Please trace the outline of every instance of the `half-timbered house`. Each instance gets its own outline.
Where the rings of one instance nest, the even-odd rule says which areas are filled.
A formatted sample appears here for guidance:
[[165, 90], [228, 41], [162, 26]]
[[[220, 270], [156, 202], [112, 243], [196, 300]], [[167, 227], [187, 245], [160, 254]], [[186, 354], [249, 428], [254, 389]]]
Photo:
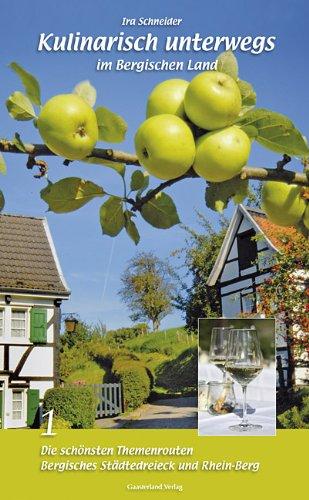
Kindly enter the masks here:
[[[240, 204], [236, 209], [232, 218], [215, 264], [208, 280], [208, 286], [217, 286], [220, 298], [221, 316], [229, 318], [257, 314], [258, 309], [258, 286], [270, 277], [274, 254], [280, 250], [280, 242], [276, 235], [279, 231], [278, 226], [270, 222], [262, 211], [244, 206]], [[278, 385], [287, 386], [291, 384], [294, 376], [294, 381], [299, 384], [307, 383], [309, 376], [308, 367], [301, 367], [297, 370], [296, 377], [292, 372], [291, 353], [288, 347], [285, 326], [278, 315], [276, 323], [276, 342], [278, 377]], [[281, 233], [284, 228], [280, 228]]]
[[68, 299], [70, 292], [63, 276], [46, 219], [12, 215], [0, 214], [0, 428], [16, 428], [36, 425], [40, 422], [41, 404], [46, 390], [58, 383], [58, 344], [61, 318], [60, 309], [62, 300]]

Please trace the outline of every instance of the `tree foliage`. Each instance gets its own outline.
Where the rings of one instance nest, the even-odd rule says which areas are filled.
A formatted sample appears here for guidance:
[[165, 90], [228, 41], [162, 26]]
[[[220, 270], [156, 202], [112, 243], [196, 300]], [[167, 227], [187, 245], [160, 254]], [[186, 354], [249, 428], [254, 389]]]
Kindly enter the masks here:
[[269, 227], [266, 234], [271, 234], [272, 229], [274, 232], [273, 236], [279, 249], [274, 258], [271, 276], [258, 288], [260, 306], [261, 310], [268, 316], [272, 316], [280, 314], [280, 318], [284, 321], [287, 331], [288, 336], [287, 341], [294, 348], [294, 352], [299, 355], [303, 352], [307, 352], [307, 358], [309, 358], [309, 330], [308, 307], [309, 248], [308, 241], [304, 236], [292, 228], [286, 228], [281, 230], [276, 226], [275, 232], [272, 225], [266, 221]]
[[131, 312], [130, 317], [132, 321], [152, 321], [153, 330], [158, 330], [162, 319], [172, 311], [172, 300], [174, 293], [174, 275], [173, 271], [167, 262], [157, 257], [151, 252], [143, 252], [138, 254], [129, 261], [128, 265], [121, 278], [122, 283], [122, 287], [119, 293], [122, 300], [128, 307]]
[[[186, 243], [185, 247], [175, 252], [175, 257], [185, 260], [180, 269], [180, 276], [182, 267], [186, 269], [185, 274], [180, 277], [180, 290], [175, 301], [177, 308], [183, 311], [186, 319], [186, 324], [188, 328], [197, 329], [198, 325], [198, 318], [205, 317], [215, 317], [220, 316], [220, 306], [218, 292], [215, 287], [209, 287], [207, 284], [208, 277], [213, 267], [224, 238], [228, 224], [227, 220], [221, 216], [219, 228], [216, 230], [203, 214], [198, 212], [197, 215], [199, 223], [201, 227], [201, 233], [187, 227], [183, 227], [187, 234]], [[191, 283], [188, 285], [188, 279]]]

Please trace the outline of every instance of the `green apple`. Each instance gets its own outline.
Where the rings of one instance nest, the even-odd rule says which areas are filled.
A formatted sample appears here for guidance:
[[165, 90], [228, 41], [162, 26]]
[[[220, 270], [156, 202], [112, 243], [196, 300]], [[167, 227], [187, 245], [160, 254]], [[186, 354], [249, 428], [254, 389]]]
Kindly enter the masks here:
[[250, 153], [251, 143], [249, 138], [246, 133], [236, 126], [232, 126], [223, 129], [210, 132], [205, 134], [197, 139], [196, 146], [196, 155], [193, 167], [197, 174], [211, 182], [220, 182], [228, 180], [239, 174], [242, 168], [247, 162]]
[[70, 160], [79, 160], [84, 158], [91, 153], [98, 139], [98, 128], [96, 116], [94, 110], [86, 103], [84, 99], [75, 94], [61, 94], [53, 97], [44, 105], [38, 118], [37, 124], [41, 137], [50, 150], [56, 154]]
[[180, 118], [171, 114], [161, 114], [149, 118], [141, 124], [136, 133], [135, 138], [135, 143], [136, 153], [140, 162], [150, 174], [161, 179], [167, 180], [176, 178], [186, 173], [193, 163], [195, 155], [195, 144], [192, 132], [189, 126]]
[[148, 98], [147, 105], [147, 113], [146, 111], [147, 118], [160, 114], [173, 114], [181, 118], [185, 119], [184, 104], [184, 98], [189, 82], [181, 79], [171, 79], [162, 82], [154, 87]]
[[306, 207], [303, 218], [303, 222], [305, 226], [308, 230], [309, 232], [309, 202], [308, 204], [307, 202]]
[[185, 96], [184, 102], [185, 112], [189, 119], [197, 126], [206, 130], [213, 130], [225, 127], [232, 124], [238, 116], [241, 109], [241, 94], [238, 85], [229, 75], [215, 71], [207, 71], [197, 75], [191, 82], [188, 87]]
[[287, 184], [283, 182], [268, 181], [263, 184], [262, 193], [262, 207], [270, 220], [272, 222], [280, 226], [296, 226], [300, 221], [306, 208], [306, 201], [300, 196], [301, 192], [300, 186], [292, 184]]

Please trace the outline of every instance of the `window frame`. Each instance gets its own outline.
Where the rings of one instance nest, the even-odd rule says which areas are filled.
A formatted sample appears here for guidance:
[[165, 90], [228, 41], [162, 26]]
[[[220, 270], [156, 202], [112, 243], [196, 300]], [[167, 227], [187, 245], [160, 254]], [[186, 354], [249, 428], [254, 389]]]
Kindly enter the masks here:
[[[25, 411], [25, 393], [24, 389], [20, 389], [16, 388], [12, 390], [11, 408], [12, 414], [12, 421], [16, 422], [17, 421], [21, 421], [24, 419]], [[14, 402], [21, 402], [21, 409], [19, 410], [14, 410], [13, 405]], [[14, 400], [14, 394], [17, 394], [15, 393], [19, 393], [21, 394], [21, 398], [17, 400]], [[13, 414], [17, 412], [21, 414], [19, 418], [15, 418]]]
[[[22, 343], [26, 341], [29, 341], [30, 335], [30, 309], [29, 307], [21, 306], [14, 306], [10, 308], [10, 334], [9, 336], [11, 340], [14, 340], [14, 343]], [[17, 328], [12, 328], [13, 315], [13, 311], [17, 311], [24, 312], [25, 314], [25, 332], [24, 336], [13, 336], [11, 331]]]

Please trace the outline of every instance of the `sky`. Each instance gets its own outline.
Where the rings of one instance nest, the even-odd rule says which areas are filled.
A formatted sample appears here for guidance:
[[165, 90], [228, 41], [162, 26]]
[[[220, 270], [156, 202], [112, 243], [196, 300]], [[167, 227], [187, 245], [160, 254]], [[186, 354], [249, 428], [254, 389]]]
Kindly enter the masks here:
[[[271, 52], [264, 52], [258, 55], [236, 52], [240, 69], [240, 77], [252, 83], [257, 93], [257, 105], [283, 113], [290, 117], [304, 135], [308, 135], [308, 75], [307, 52], [309, 37], [307, 25], [309, 8], [306, 0], [276, 1], [272, 0], [255, 2], [220, 0], [215, 1], [173, 0], [149, 4], [144, 1], [92, 0], [85, 2], [66, 0], [21, 2], [1, 0], [0, 39], [0, 137], [10, 138], [18, 131], [24, 142], [42, 142], [32, 123], [18, 122], [9, 118], [4, 102], [11, 92], [22, 89], [17, 77], [7, 66], [12, 60], [17, 62], [37, 77], [40, 83], [44, 102], [54, 95], [71, 91], [78, 82], [87, 79], [97, 88], [97, 105], [105, 106], [123, 116], [129, 125], [125, 142], [114, 147], [134, 153], [134, 135], [140, 123], [144, 120], [147, 98], [152, 88], [160, 81], [171, 78], [192, 79], [196, 73], [184, 71], [176, 72], [96, 72], [95, 67], [98, 53], [37, 52], [39, 34], [43, 32], [63, 35], [78, 31], [86, 35], [117, 35], [122, 30], [127, 35], [151, 33], [163, 39], [168, 35], [192, 35], [197, 32], [202, 35], [276, 36], [276, 48]], [[72, 292], [70, 300], [63, 304], [63, 312], [75, 312], [84, 320], [91, 323], [102, 321], [109, 329], [130, 325], [129, 312], [121, 302], [118, 294], [121, 284], [120, 277], [130, 259], [139, 251], [154, 251], [159, 257], [168, 258], [172, 251], [184, 245], [185, 232], [179, 225], [167, 230], [156, 230], [139, 219], [137, 223], [142, 238], [137, 249], [123, 231], [115, 240], [101, 235], [98, 214], [102, 199], [94, 200], [78, 211], [67, 214], [46, 213], [46, 205], [40, 198], [39, 192], [46, 184], [46, 180], [36, 180], [25, 167], [25, 157], [21, 155], [5, 155], [9, 173], [0, 179], [0, 186], [6, 197], [5, 213], [47, 217], [64, 274]], [[219, 216], [207, 208], [204, 202], [204, 182], [200, 179], [182, 181], [167, 191], [175, 201], [181, 222], [198, 230], [195, 210], [201, 210], [216, 228]], [[102, 185], [106, 191], [121, 195], [121, 178], [109, 168], [76, 162], [64, 167], [60, 158], [48, 158], [49, 179], [53, 182], [67, 176], [79, 176]], [[215, 60], [217, 53], [168, 53], [158, 50], [155, 54], [111, 53], [99, 56], [109, 60], [120, 58], [128, 60], [154, 59], [183, 60]], [[180, 28], [161, 27], [121, 26], [122, 18], [159, 17], [183, 18]], [[274, 166], [278, 156], [254, 144], [250, 158], [250, 166]], [[176, 310], [162, 322], [164, 328], [183, 324], [183, 319]], [[231, 218], [234, 208], [230, 207], [224, 214]], [[295, 161], [292, 167], [299, 168]], [[152, 186], [158, 183], [154, 178]]]

